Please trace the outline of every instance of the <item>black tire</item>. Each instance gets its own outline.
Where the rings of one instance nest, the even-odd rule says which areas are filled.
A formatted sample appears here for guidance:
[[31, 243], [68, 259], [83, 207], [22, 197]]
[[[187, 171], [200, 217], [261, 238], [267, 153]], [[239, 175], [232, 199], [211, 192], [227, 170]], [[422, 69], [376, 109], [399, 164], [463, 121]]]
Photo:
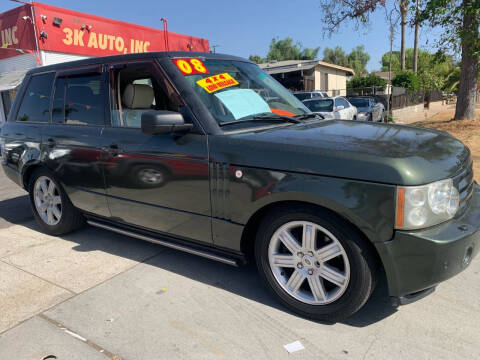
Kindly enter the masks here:
[[[28, 189], [31, 207], [35, 218], [40, 227], [48, 234], [56, 236], [66, 234], [81, 227], [86, 222], [83, 216], [72, 204], [66, 193], [60, 184], [55, 178], [51, 172], [44, 168], [36, 169], [30, 178]], [[35, 204], [34, 193], [35, 182], [41, 177], [46, 177], [52, 181], [58, 190], [58, 193], [61, 199], [61, 216], [59, 222], [54, 225], [50, 225], [43, 220], [39, 213]]]
[[[366, 302], [375, 288], [378, 271], [377, 262], [363, 236], [352, 226], [334, 214], [326, 210], [303, 206], [296, 206], [287, 208], [278, 209], [266, 216], [262, 221], [257, 234], [255, 246], [255, 258], [260, 275], [269, 290], [279, 299], [281, 303], [294, 312], [307, 318], [323, 321], [334, 322], [344, 319], [358, 311]], [[268, 251], [270, 240], [277, 229], [283, 225], [293, 221], [308, 221], [319, 225], [327, 230], [335, 236], [343, 247], [350, 263], [350, 280], [343, 294], [337, 299], [331, 303], [319, 305], [311, 305], [296, 299], [280, 286], [270, 267], [268, 256]]]

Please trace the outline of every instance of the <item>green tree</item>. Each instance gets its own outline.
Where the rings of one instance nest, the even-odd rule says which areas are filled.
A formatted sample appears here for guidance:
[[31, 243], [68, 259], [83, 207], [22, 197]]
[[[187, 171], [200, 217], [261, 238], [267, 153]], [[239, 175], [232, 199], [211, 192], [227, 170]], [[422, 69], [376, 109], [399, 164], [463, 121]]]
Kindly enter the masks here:
[[[433, 53], [420, 49], [418, 51], [418, 71], [422, 71], [431, 69], [435, 67], [442, 71], [454, 69], [454, 63], [452, 57], [445, 55], [443, 52]], [[392, 54], [392, 71], [397, 72], [401, 71], [401, 57], [400, 52], [394, 51]], [[406, 51], [406, 68], [411, 69], [413, 68], [413, 59], [414, 49], [409, 47]], [[382, 56], [381, 63], [383, 71], [388, 71], [389, 65], [389, 51]]]
[[393, 86], [406, 88], [410, 91], [417, 91], [420, 87], [420, 82], [417, 75], [415, 73], [408, 71], [403, 71], [405, 72], [401, 72], [397, 73], [392, 81]]
[[332, 48], [334, 49], [327, 47], [324, 49], [323, 57], [323, 61], [329, 63], [347, 67], [349, 65], [348, 62], [347, 55], [343, 49], [339, 46]]
[[264, 61], [264, 59], [258, 55], [250, 55], [249, 58], [249, 60], [257, 64], [263, 63]]
[[320, 47], [314, 48], [303, 48], [302, 44], [298, 42], [294, 43], [292, 38], [288, 37], [282, 40], [272, 39], [265, 61], [270, 61], [277, 60], [275, 61], [292, 60], [313, 60], [317, 57]]
[[475, 109], [476, 95], [478, 83], [478, 75], [480, 56], [480, 0], [426, 0], [421, 10], [420, 16], [420, 20], [428, 23], [432, 26], [438, 26], [444, 28], [442, 34], [439, 44], [439, 48], [448, 48], [461, 51], [462, 56], [459, 86], [455, 115], [455, 120], [468, 119], [475, 119]]
[[352, 68], [355, 72], [355, 74], [362, 75], [367, 73], [366, 67], [368, 62], [370, 59], [370, 55], [365, 52], [365, 48], [362, 44], [356, 47], [348, 54], [339, 46], [333, 48], [324, 48], [323, 61], [334, 64], [338, 65]]
[[350, 68], [354, 69], [355, 73], [359, 75], [363, 75], [367, 73], [366, 67], [370, 59], [370, 55], [365, 52], [365, 47], [362, 45], [358, 45], [347, 55], [348, 65]]
[[436, 90], [440, 90], [444, 88], [447, 79], [436, 72], [431, 70], [425, 70], [423, 71], [419, 71], [417, 74], [418, 79], [420, 88], [426, 91]]

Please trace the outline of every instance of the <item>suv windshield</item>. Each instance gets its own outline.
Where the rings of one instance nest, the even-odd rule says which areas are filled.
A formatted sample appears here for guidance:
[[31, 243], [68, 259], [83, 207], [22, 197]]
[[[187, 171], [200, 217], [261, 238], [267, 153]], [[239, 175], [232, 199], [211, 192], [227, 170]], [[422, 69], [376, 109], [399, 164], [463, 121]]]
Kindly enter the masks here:
[[332, 112], [333, 110], [334, 103], [333, 99], [315, 99], [317, 100], [313, 100], [305, 101], [304, 104], [313, 112]]
[[349, 102], [353, 105], [357, 107], [369, 107], [369, 100], [364, 98], [349, 98]]
[[193, 59], [188, 58], [173, 60], [188, 82], [219, 124], [234, 122], [241, 119], [247, 119], [260, 114], [265, 115], [293, 117], [310, 113], [306, 107], [285, 88], [256, 65], [240, 61], [223, 60]]

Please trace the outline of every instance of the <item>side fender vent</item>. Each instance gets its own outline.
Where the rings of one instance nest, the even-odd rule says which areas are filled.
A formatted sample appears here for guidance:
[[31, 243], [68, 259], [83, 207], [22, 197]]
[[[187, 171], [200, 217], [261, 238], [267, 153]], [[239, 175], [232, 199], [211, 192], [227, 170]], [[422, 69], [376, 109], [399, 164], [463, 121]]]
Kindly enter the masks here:
[[228, 206], [230, 194], [229, 165], [225, 163], [210, 163], [211, 194], [212, 209], [212, 213], [213, 217], [230, 220], [230, 215]]

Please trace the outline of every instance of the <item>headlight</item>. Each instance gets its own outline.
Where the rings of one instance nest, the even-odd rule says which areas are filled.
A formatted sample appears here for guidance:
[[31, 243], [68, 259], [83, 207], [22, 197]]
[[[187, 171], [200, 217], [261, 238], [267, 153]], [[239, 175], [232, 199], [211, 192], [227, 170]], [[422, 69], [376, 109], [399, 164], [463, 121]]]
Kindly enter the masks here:
[[366, 112], [359, 112], [358, 115], [360, 117], [364, 117], [368, 116], [368, 113]]
[[397, 187], [396, 226], [397, 229], [411, 230], [424, 228], [436, 225], [454, 217], [459, 207], [459, 193], [453, 184], [452, 179], [447, 179], [423, 186], [405, 187]]

